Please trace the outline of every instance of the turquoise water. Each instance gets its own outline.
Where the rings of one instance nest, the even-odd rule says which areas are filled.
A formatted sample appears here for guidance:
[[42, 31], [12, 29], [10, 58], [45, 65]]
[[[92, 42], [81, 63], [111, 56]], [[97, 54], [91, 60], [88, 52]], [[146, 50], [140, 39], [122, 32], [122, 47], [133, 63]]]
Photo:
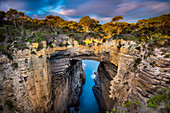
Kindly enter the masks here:
[[82, 88], [82, 93], [80, 97], [80, 100], [79, 113], [100, 113], [99, 106], [95, 97], [92, 90], [93, 85], [95, 85], [94, 80], [95, 79], [93, 79], [95, 75], [94, 76], [94, 71], [98, 71], [97, 70], [99, 63], [99, 62], [91, 60], [83, 60], [83, 62], [82, 60], [85, 72], [86, 81]]

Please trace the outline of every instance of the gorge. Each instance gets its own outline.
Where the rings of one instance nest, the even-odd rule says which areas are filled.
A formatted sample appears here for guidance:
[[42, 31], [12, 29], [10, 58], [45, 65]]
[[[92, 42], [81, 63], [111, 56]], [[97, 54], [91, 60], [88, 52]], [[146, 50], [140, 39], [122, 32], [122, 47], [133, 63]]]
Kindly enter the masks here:
[[[161, 53], [159, 49], [155, 49], [154, 54], [157, 54], [157, 56], [152, 55], [146, 58], [145, 57], [149, 51], [142, 48], [147, 48], [148, 44], [142, 43], [139, 45], [132, 41], [118, 40], [108, 40], [100, 45], [96, 45], [99, 40], [95, 40], [92, 46], [88, 46], [88, 41], [92, 41], [93, 39], [86, 41], [86, 45], [78, 45], [76, 41], [69, 40], [70, 45], [67, 47], [59, 47], [54, 44], [52, 48], [48, 47], [46, 49], [46, 42], [42, 42], [44, 47], [42, 50], [38, 51], [35, 50], [39, 45], [36, 43], [28, 44], [29, 49], [20, 50], [14, 52], [14, 58], [11, 62], [4, 54], [0, 58], [0, 96], [1, 106], [4, 106], [3, 112], [7, 113], [12, 111], [29, 113], [33, 112], [35, 113], [39, 112], [44, 113], [68, 113], [70, 107], [74, 107], [79, 105], [79, 100], [82, 90], [82, 85], [86, 80], [82, 65], [82, 60], [92, 60], [99, 61], [100, 63], [96, 73], [95, 84], [92, 89], [99, 105], [101, 113], [111, 109], [115, 106], [120, 106], [129, 101], [138, 101], [145, 105], [147, 104], [147, 100], [155, 94], [156, 90], [169, 86], [170, 75], [168, 71], [163, 71], [169, 69], [170, 60], [161, 56]], [[157, 65], [153, 66], [151, 64], [154, 60]], [[140, 50], [135, 48], [140, 46]], [[74, 46], [70, 44], [74, 42]], [[17, 62], [17, 66], [13, 65]], [[37, 52], [34, 55], [33, 51]], [[147, 111], [149, 109], [142, 109]]]

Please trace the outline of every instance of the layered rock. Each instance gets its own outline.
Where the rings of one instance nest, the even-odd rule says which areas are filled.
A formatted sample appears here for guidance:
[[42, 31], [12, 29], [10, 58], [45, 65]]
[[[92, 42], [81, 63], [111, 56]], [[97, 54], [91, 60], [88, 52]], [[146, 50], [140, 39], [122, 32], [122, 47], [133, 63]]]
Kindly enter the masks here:
[[109, 62], [101, 62], [99, 65], [96, 76], [95, 80], [95, 84], [92, 89], [93, 89], [93, 91], [98, 102], [100, 107], [100, 111], [104, 113], [107, 110], [109, 110], [113, 108], [114, 100], [109, 97], [110, 93], [109, 94], [110, 88], [110, 81], [116, 76], [117, 72], [117, 66], [116, 66], [113, 64]]
[[11, 61], [5, 56], [1, 56], [0, 59], [0, 98], [1, 102], [0, 106], [4, 113], [13, 112], [23, 112], [27, 113], [34, 112], [36, 113], [39, 112], [43, 113], [48, 112], [60, 113], [64, 112], [68, 112], [68, 107], [73, 106], [78, 106], [79, 97], [81, 92], [82, 83], [86, 80], [84, 80], [85, 76], [82, 66], [82, 61], [70, 60], [67, 58], [60, 58], [60, 55], [57, 55], [57, 57], [50, 58], [46, 57], [46, 53], [45, 49], [43, 49], [35, 55], [31, 54], [30, 50], [19, 51], [13, 55], [15, 60]]
[[82, 85], [85, 80], [84, 81], [85, 75], [82, 66], [82, 61], [74, 60], [70, 60], [67, 58], [62, 58], [58, 59], [59, 55], [56, 56], [51, 59], [52, 73], [52, 77], [53, 99], [52, 97], [53, 104], [51, 109], [53, 113], [60, 113], [69, 112], [69, 107], [75, 107], [79, 105], [79, 99], [82, 89]]
[[[169, 70], [170, 58], [163, 58], [164, 55], [156, 54], [160, 52], [152, 52], [156, 55], [147, 56], [147, 49], [145, 48], [145, 44], [138, 45], [134, 42], [130, 41], [118, 40], [111, 40], [101, 44], [96, 43], [91, 46], [87, 44], [83, 46], [81, 45], [71, 45], [68, 47], [56, 47], [54, 43], [54, 48], [46, 48], [46, 42], [43, 42], [44, 49], [37, 51], [38, 44], [34, 43], [30, 45], [30, 49], [22, 51], [21, 50], [14, 52], [14, 60], [10, 61], [6, 56], [0, 56], [0, 102], [1, 100], [0, 107], [4, 107], [3, 112], [7, 112], [11, 111], [7, 108], [9, 107], [13, 110], [14, 105], [15, 111], [34, 112], [63, 112], [68, 110], [68, 106], [74, 105], [78, 105], [78, 98], [80, 94], [81, 90], [81, 85], [83, 81], [84, 75], [81, 65], [81, 61], [76, 60], [96, 60], [101, 62], [98, 71], [98, 76], [96, 80], [96, 84], [93, 88], [93, 90], [99, 103], [101, 107], [101, 111], [109, 110], [113, 106], [117, 106], [122, 105], [129, 100], [137, 100], [145, 104], [147, 100], [154, 95], [154, 93], [157, 89], [169, 86], [169, 78], [170, 80]], [[36, 54], [30, 54], [34, 52], [32, 51], [36, 51]], [[15, 68], [15, 63], [19, 66]], [[140, 59], [140, 62], [138, 61], [136, 59]], [[169, 50], [168, 52], [164, 54], [168, 54]], [[13, 101], [13, 105], [11, 104]]]

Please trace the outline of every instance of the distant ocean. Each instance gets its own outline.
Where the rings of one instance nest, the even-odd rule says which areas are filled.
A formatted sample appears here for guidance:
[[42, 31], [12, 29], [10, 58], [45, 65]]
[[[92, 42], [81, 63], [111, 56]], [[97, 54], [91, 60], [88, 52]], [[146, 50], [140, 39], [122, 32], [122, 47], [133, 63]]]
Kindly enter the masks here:
[[79, 113], [100, 113], [99, 106], [95, 97], [92, 90], [93, 85], [95, 85], [94, 81], [95, 75], [94, 76], [94, 71], [98, 71], [97, 70], [99, 63], [99, 62], [91, 60], [83, 60], [82, 63], [83, 61], [84, 72], [85, 70], [86, 81], [84, 85], [83, 86], [82, 93], [80, 97], [80, 100]]

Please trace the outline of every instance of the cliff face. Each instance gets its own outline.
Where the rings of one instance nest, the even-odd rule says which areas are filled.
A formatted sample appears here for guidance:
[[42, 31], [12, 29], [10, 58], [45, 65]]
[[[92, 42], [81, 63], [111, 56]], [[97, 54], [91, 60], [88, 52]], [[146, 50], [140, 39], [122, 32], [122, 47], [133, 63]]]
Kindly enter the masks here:
[[[129, 51], [129, 53], [125, 52], [123, 47], [120, 50], [118, 63], [117, 68], [115, 68], [111, 66], [115, 64], [108, 65], [110, 64], [105, 62], [105, 63], [101, 62], [101, 63], [98, 68], [98, 73], [97, 78], [95, 81], [96, 85], [93, 88], [94, 93], [97, 99], [101, 109], [101, 113], [107, 110], [111, 110], [114, 107], [119, 106], [123, 106], [126, 102], [131, 101], [138, 101], [142, 103], [143, 105], [147, 105], [146, 101], [156, 94], [157, 90], [164, 88], [170, 85], [170, 73], [169, 75], [170, 63], [169, 58], [164, 58], [162, 54], [168, 54], [168, 49], [156, 49], [152, 51], [154, 55], [147, 56], [149, 51], [146, 50], [148, 49], [144, 49], [144, 51]], [[108, 69], [106, 68], [108, 67], [112, 67], [113, 68]], [[145, 112], [149, 112], [148, 109], [146, 111], [142, 110]], [[167, 52], [162, 52], [163, 50]], [[112, 70], [115, 69], [115, 71]]]
[[47, 112], [48, 110], [50, 100], [51, 84], [51, 77], [50, 64], [49, 60], [47, 60], [43, 58], [29, 57], [29, 50], [24, 50], [26, 51], [18, 51], [15, 55], [13, 62], [10, 61], [4, 56], [1, 57], [1, 65], [2, 69], [0, 74], [2, 79], [1, 82], [1, 94], [0, 98], [2, 101], [1, 106], [4, 106], [4, 112], [9, 112], [9, 109], [14, 111], [14, 112], [18, 111], [27, 112]]
[[102, 112], [106, 112], [104, 111], [109, 110], [113, 108], [114, 100], [109, 97], [110, 93], [109, 94], [110, 90], [110, 81], [116, 76], [117, 72], [117, 66], [114, 66], [116, 65], [109, 63], [111, 62], [101, 62], [98, 68], [95, 80], [95, 84], [92, 89], [93, 89], [93, 91], [98, 102], [100, 107], [100, 111]]
[[[71, 61], [67, 58], [56, 58], [50, 59], [45, 56], [45, 48], [40, 53], [40, 54], [32, 55], [29, 50], [21, 51], [16, 52], [15, 56], [13, 61], [11, 61], [5, 56], [0, 56], [0, 101], [1, 101], [0, 105], [1, 111], [5, 113], [14, 112], [24, 112], [28, 113], [35, 112], [39, 112], [43, 113], [46, 112], [63, 113], [64, 111], [68, 111], [68, 106], [74, 106], [78, 105], [79, 97], [81, 90], [82, 84], [85, 80], [84, 81], [85, 75], [82, 66], [82, 62], [74, 60]], [[42, 53], [44, 56], [39, 57]]]
[[[35, 43], [30, 45], [30, 49], [21, 50], [14, 52], [14, 60], [10, 61], [6, 56], [1, 56], [0, 59], [0, 110], [6, 113], [13, 111], [30, 112], [55, 112], [55, 113], [67, 111], [67, 107], [77, 106], [78, 100], [81, 90], [81, 85], [85, 79], [80, 60], [84, 60], [96, 60], [101, 62], [100, 66], [99, 64], [97, 79], [95, 80], [96, 84], [93, 88], [94, 92], [102, 111], [108, 110], [115, 106], [119, 106], [124, 104], [129, 100], [133, 101], [137, 100], [141, 102], [146, 105], [146, 101], [155, 94], [155, 91], [160, 88], [163, 88], [170, 85], [169, 81], [170, 77], [169, 71], [170, 67], [170, 58], [164, 58], [166, 54], [168, 54], [170, 50], [162, 50], [166, 48], [158, 49], [153, 50], [155, 51], [147, 51], [147, 45], [143, 44], [138, 45], [134, 42], [121, 40], [110, 40], [112, 41], [107, 41], [101, 45], [97, 45], [97, 43], [89, 47], [89, 45], [82, 46], [77, 45], [68, 47], [61, 47], [46, 48], [46, 42], [42, 42], [44, 47], [42, 50], [38, 51], [35, 49], [39, 46]], [[33, 54], [33, 51], [36, 51], [36, 54]], [[153, 55], [148, 55], [149, 53], [153, 53]]]
[[82, 85], [85, 80], [85, 75], [82, 66], [82, 61], [72, 60], [71, 62], [69, 59], [65, 58], [61, 59], [57, 59], [51, 60], [52, 64], [52, 78], [53, 82], [52, 86], [53, 90], [53, 95], [52, 102], [53, 100], [52, 111], [55, 113], [60, 113], [67, 112], [69, 111], [68, 107], [74, 107], [78, 106], [79, 102], [79, 97], [81, 93], [82, 87]]

